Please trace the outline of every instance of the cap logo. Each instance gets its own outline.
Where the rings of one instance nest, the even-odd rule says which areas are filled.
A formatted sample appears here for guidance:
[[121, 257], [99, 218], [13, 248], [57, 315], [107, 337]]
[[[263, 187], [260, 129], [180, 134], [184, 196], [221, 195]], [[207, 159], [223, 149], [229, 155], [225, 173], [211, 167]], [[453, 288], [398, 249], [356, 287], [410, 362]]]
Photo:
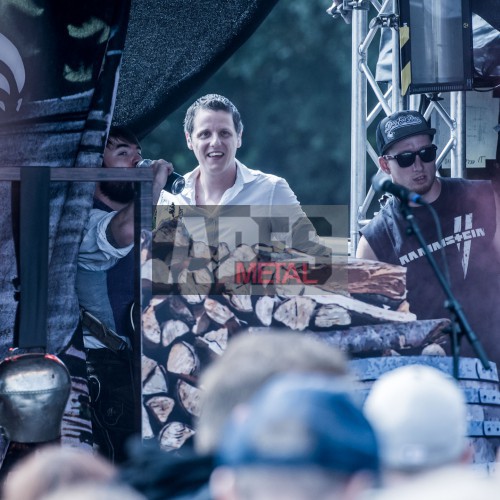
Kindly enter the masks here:
[[395, 132], [397, 130], [409, 126], [417, 125], [421, 125], [423, 122], [421, 118], [417, 116], [411, 115], [407, 115], [405, 116], [401, 116], [395, 119], [390, 120], [386, 122], [384, 130], [387, 138], [392, 139], [394, 138]]

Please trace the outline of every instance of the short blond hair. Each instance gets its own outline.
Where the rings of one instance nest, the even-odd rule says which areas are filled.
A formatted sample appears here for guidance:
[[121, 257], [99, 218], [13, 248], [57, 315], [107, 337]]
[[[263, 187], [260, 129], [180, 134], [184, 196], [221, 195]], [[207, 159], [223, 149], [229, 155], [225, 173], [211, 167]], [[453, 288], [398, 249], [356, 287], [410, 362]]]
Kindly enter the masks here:
[[201, 374], [200, 385], [202, 389], [201, 404], [201, 415], [197, 422], [196, 431], [194, 438], [196, 450], [201, 453], [210, 453], [214, 451], [219, 439], [220, 434], [226, 420], [235, 406], [246, 401], [268, 380], [274, 375], [283, 372], [316, 372], [337, 375], [346, 375], [348, 371], [346, 358], [341, 351], [309, 335], [284, 329], [274, 329], [270, 331], [255, 333], [243, 332], [231, 340], [224, 354]]
[[18, 462], [7, 476], [3, 485], [1, 499], [6, 500], [37, 500], [41, 497], [65, 485], [74, 485], [85, 481], [100, 482], [108, 482], [116, 479], [118, 471], [115, 466], [104, 458], [84, 449], [52, 445], [48, 445], [34, 451]]

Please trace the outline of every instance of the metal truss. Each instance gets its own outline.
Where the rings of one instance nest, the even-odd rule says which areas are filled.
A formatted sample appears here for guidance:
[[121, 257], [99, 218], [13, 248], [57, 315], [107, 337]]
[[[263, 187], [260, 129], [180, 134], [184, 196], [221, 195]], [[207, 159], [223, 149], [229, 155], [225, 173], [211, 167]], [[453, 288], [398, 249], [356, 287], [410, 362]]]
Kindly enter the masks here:
[[[465, 172], [465, 92], [450, 92], [450, 111], [445, 110], [438, 94], [402, 96], [400, 88], [400, 78], [398, 14], [399, 10], [398, 0], [385, 0], [382, 4], [377, 0], [334, 0], [333, 5], [327, 12], [334, 17], [341, 17], [352, 25], [351, 74], [352, 79], [351, 94], [351, 178], [350, 201], [350, 253], [354, 256], [359, 239], [359, 229], [368, 222], [367, 212], [375, 194], [371, 186], [367, 189], [367, 157], [371, 158], [378, 169], [378, 154], [368, 140], [367, 129], [372, 123], [381, 118], [380, 114], [388, 115], [403, 109], [419, 109], [423, 98], [427, 107], [423, 113], [427, 120], [433, 115], [433, 126], [439, 130], [444, 126], [449, 129], [449, 136], [436, 161], [438, 169], [446, 156], [450, 155], [452, 177], [463, 177]], [[385, 92], [376, 80], [368, 64], [368, 50], [381, 28], [390, 28], [392, 32], [392, 60], [391, 79]], [[378, 103], [368, 111], [368, 84]], [[376, 13], [368, 23], [369, 13], [373, 9]]]

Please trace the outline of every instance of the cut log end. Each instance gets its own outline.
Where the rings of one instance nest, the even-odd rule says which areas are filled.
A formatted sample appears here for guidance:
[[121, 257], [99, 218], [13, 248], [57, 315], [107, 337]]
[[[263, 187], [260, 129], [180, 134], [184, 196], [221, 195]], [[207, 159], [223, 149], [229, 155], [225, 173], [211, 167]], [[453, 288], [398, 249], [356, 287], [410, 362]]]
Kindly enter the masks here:
[[159, 439], [160, 448], [167, 451], [172, 451], [180, 448], [195, 432], [191, 427], [181, 422], [170, 422], [164, 426], [160, 432]]
[[193, 346], [187, 342], [181, 341], [183, 342], [178, 342], [173, 345], [168, 356], [167, 363], [167, 371], [171, 373], [192, 375], [197, 374], [200, 366], [199, 359]]

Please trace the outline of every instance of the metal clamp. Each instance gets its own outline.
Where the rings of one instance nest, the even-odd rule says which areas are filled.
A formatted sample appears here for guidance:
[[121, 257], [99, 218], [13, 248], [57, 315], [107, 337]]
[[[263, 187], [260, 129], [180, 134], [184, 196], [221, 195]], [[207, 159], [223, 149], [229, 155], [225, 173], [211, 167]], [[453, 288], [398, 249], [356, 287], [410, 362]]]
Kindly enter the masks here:
[[370, 30], [375, 26], [379, 26], [382, 28], [393, 28], [397, 30], [399, 29], [399, 15], [394, 13], [380, 13], [377, 17], [373, 18], [370, 24]]
[[370, 6], [369, 0], [333, 0], [332, 6], [325, 11], [335, 19], [342, 17], [347, 24], [351, 24], [352, 14], [352, 10], [364, 10], [368, 11]]
[[343, 8], [346, 10], [364, 10], [368, 11], [370, 6], [370, 1], [368, 0], [343, 0]]

